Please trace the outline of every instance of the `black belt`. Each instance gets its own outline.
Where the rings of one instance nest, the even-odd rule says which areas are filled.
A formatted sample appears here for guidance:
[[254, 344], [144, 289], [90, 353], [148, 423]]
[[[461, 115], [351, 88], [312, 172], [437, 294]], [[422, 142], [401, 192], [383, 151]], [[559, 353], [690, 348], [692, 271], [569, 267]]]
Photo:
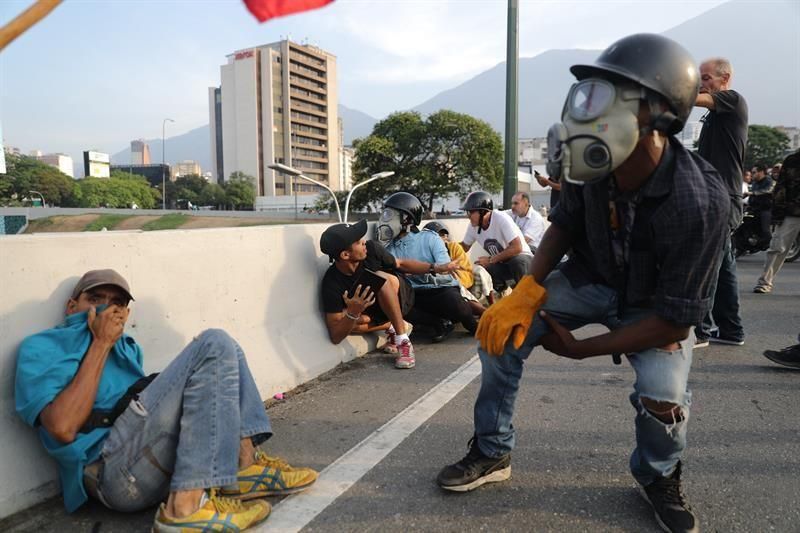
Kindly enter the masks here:
[[131, 385], [123, 395], [115, 404], [111, 410], [107, 410], [93, 409], [83, 426], [80, 428], [79, 433], [88, 433], [98, 428], [104, 428], [111, 427], [119, 416], [125, 411], [132, 400], [137, 399], [139, 394], [158, 376], [158, 373], [153, 373], [136, 381], [133, 385]]

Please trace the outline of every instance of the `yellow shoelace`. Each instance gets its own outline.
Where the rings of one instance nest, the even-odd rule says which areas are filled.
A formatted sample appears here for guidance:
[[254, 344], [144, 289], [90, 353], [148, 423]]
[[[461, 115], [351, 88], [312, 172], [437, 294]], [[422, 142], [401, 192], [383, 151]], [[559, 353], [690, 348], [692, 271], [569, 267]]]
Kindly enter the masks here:
[[216, 489], [211, 489], [209, 492], [209, 499], [217, 511], [223, 513], [233, 513], [242, 512], [244, 508], [241, 501], [238, 499], [222, 497], [217, 495]]
[[287, 462], [279, 458], [267, 456], [263, 451], [257, 451], [255, 455], [255, 461], [257, 465], [263, 466], [267, 466], [282, 470], [290, 471], [292, 468]]

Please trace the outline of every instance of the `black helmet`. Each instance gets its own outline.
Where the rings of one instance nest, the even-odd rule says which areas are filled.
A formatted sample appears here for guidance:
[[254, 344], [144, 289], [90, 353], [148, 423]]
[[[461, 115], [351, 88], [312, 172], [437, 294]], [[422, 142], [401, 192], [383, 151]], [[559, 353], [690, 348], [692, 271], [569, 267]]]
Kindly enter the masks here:
[[579, 80], [600, 74], [611, 73], [629, 79], [662, 96], [670, 107], [672, 113], [666, 113], [657, 119], [654, 128], [665, 131], [669, 134], [675, 134], [683, 128], [693, 108], [699, 88], [699, 75], [697, 67], [692, 57], [686, 49], [676, 42], [660, 35], [642, 33], [625, 37], [615, 42], [602, 52], [593, 65], [573, 65], [570, 70]]
[[423, 229], [432, 231], [438, 234], [440, 234], [443, 232], [449, 235], [449, 231], [447, 227], [442, 223], [438, 221], [430, 221], [425, 225]]
[[467, 212], [477, 210], [488, 211], [492, 211], [494, 208], [493, 200], [490, 194], [483, 191], [476, 191], [469, 194], [466, 199], [462, 209]]
[[417, 197], [407, 192], [395, 192], [387, 198], [384, 203], [384, 208], [389, 207], [406, 214], [411, 217], [411, 225], [418, 226], [421, 222], [423, 211], [423, 206]]

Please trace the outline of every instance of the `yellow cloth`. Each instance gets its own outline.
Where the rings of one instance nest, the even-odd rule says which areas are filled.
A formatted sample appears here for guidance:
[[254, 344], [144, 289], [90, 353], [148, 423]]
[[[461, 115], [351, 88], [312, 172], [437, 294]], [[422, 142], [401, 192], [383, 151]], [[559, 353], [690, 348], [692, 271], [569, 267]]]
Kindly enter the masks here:
[[460, 244], [456, 242], [447, 242], [446, 244], [448, 251], [451, 260], [456, 261], [455, 260], [459, 261], [459, 269], [453, 273], [464, 288], [468, 289], [472, 287], [474, 283], [474, 277], [472, 271], [472, 265], [466, 253]]
[[476, 337], [479, 341], [481, 347], [490, 354], [497, 356], [502, 355], [505, 345], [513, 334], [513, 343], [515, 348], [521, 347], [535, 315], [539, 309], [546, 301], [546, 290], [539, 285], [531, 275], [526, 275], [519, 282], [510, 295], [506, 296], [489, 307], [482, 315], [476, 333]]

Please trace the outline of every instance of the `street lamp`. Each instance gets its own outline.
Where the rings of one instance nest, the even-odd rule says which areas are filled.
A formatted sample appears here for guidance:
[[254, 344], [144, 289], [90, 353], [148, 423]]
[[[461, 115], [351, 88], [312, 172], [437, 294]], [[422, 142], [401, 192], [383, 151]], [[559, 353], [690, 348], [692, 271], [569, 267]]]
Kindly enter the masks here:
[[[330, 187], [318, 181], [303, 175], [301, 171], [289, 166], [283, 164], [275, 163], [267, 166], [269, 168], [288, 175], [304, 179], [327, 190], [333, 197], [337, 212], [339, 222], [342, 222], [342, 218], [338, 203], [338, 201], [334, 192]], [[294, 179], [291, 184], [294, 185]]]
[[356, 189], [360, 187], [378, 179], [389, 177], [394, 175], [396, 173], [393, 171], [383, 171], [375, 174], [372, 174], [370, 178], [353, 186], [348, 195], [346, 200], [344, 217], [345, 223], [348, 219], [349, 207], [350, 200], [353, 193]]
[[162, 122], [162, 210], [166, 210], [165, 177], [165, 126], [167, 121], [174, 123], [175, 121], [169, 118], [165, 118]]
[[29, 191], [29, 194], [38, 194], [40, 197], [42, 201], [42, 207], [46, 207], [45, 198], [44, 200], [43, 194], [37, 191]]
[[350, 199], [354, 191], [359, 187], [378, 179], [389, 177], [394, 175], [395, 171], [385, 171], [374, 174], [368, 179], [354, 186], [350, 191], [346, 200], [344, 221], [342, 218], [338, 200], [334, 192], [329, 186], [303, 175], [301, 171], [287, 165], [275, 163], [267, 166], [268, 168], [296, 177], [304, 179], [326, 189], [332, 195], [337, 212], [339, 222], [347, 222]]

